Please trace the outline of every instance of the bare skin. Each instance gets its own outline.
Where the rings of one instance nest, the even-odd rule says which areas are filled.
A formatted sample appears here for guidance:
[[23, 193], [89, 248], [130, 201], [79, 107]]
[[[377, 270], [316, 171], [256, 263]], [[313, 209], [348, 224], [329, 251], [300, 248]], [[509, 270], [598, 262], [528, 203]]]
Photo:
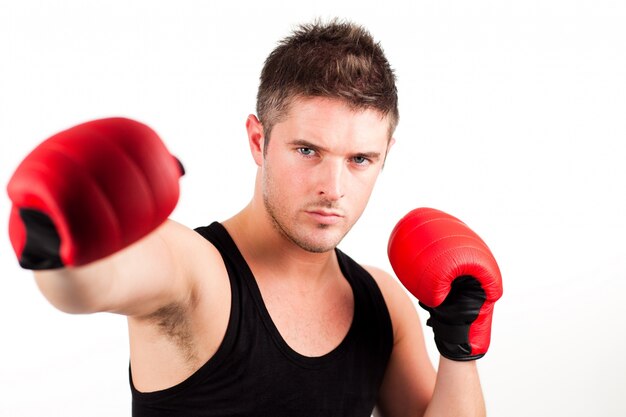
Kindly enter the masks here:
[[[249, 116], [246, 125], [251, 153], [258, 168], [253, 199], [243, 210], [223, 223], [252, 269], [271, 317], [286, 342], [296, 351], [306, 356], [321, 356], [338, 346], [346, 335], [352, 321], [354, 301], [351, 288], [341, 273], [333, 250], [362, 214], [391, 145], [388, 120], [373, 110], [354, 110], [338, 100], [310, 98], [294, 101], [285, 119], [275, 125], [266, 150], [262, 126], [255, 116]], [[195, 232], [173, 221], [168, 221], [160, 228], [132, 246], [110, 257], [81, 268], [36, 272], [36, 278], [42, 292], [57, 308], [71, 313], [112, 312], [128, 316], [132, 370], [135, 387], [144, 392], [160, 390], [184, 381], [216, 352], [225, 334], [230, 310], [230, 287], [225, 267], [217, 250]], [[436, 375], [426, 352], [422, 330], [413, 303], [394, 278], [379, 269], [366, 267], [380, 287], [391, 315], [394, 335], [394, 348], [381, 391], [377, 413], [384, 416], [459, 415], [484, 415], [484, 406], [475, 365], [442, 360]]]

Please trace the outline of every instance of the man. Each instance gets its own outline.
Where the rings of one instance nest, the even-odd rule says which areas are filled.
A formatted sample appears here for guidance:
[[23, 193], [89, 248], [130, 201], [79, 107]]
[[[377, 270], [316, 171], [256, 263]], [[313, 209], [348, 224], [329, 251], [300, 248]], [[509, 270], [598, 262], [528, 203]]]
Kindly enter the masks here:
[[[337, 21], [302, 26], [270, 53], [261, 75], [256, 116], [249, 115], [246, 125], [250, 150], [258, 168], [251, 202], [229, 220], [193, 230], [166, 218], [177, 200], [179, 167], [148, 127], [126, 119], [106, 119], [78, 126], [54, 137], [27, 159], [36, 169], [19, 168], [8, 188], [13, 202], [11, 237], [22, 266], [35, 270], [37, 284], [50, 303], [69, 313], [112, 312], [128, 316], [133, 416], [368, 416], [375, 410], [383, 416], [485, 415], [484, 404], [473, 355], [441, 359], [437, 374], [429, 361], [414, 304], [390, 275], [374, 267], [360, 266], [335, 248], [362, 214], [392, 144], [398, 117], [395, 77], [382, 51], [362, 27]], [[37, 175], [43, 157], [50, 173]], [[71, 170], [85, 170], [84, 176]]]

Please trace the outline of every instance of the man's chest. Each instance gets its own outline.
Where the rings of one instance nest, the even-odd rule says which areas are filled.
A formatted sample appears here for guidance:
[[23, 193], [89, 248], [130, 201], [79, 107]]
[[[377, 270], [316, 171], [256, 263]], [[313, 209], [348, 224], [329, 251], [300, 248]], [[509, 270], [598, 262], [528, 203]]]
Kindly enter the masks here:
[[259, 285], [264, 304], [273, 322], [281, 336], [291, 348], [302, 355], [314, 357], [321, 356], [331, 351], [341, 343], [349, 331], [354, 315], [354, 298], [350, 285], [344, 280], [338, 284], [328, 287], [324, 291], [310, 292], [304, 292], [284, 287], [268, 285]]

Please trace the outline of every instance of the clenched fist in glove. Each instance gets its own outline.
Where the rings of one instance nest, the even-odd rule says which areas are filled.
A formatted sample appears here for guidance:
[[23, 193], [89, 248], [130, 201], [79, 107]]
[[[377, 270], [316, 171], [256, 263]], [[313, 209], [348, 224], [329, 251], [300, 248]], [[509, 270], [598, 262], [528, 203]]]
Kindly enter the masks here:
[[10, 216], [9, 231], [12, 244], [21, 266], [30, 269], [47, 269], [83, 265], [111, 254], [133, 243], [159, 226], [173, 210], [179, 198], [179, 177], [183, 174], [182, 165], [171, 155], [155, 132], [144, 124], [126, 118], [108, 118], [81, 124], [59, 133], [44, 141], [29, 154], [17, 168], [8, 185], [8, 192], [13, 204]]
[[500, 271], [493, 255], [482, 239], [460, 220], [441, 211], [429, 208], [419, 208], [410, 212], [399, 221], [389, 238], [388, 251], [390, 262], [397, 276], [403, 284], [419, 301], [420, 305], [431, 313], [427, 324], [433, 328], [437, 348], [445, 358], [461, 361], [478, 359], [487, 352], [490, 341], [492, 316], [494, 303], [501, 297], [503, 289]]

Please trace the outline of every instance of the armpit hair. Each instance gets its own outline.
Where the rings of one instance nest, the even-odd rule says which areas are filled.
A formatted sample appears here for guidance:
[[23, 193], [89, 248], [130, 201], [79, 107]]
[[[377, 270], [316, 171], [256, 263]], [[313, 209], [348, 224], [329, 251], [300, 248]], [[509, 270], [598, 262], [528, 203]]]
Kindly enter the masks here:
[[178, 303], [172, 303], [159, 309], [145, 318], [154, 323], [162, 334], [166, 336], [179, 347], [186, 361], [193, 362], [197, 359], [194, 346], [191, 327], [189, 322], [188, 307]]

